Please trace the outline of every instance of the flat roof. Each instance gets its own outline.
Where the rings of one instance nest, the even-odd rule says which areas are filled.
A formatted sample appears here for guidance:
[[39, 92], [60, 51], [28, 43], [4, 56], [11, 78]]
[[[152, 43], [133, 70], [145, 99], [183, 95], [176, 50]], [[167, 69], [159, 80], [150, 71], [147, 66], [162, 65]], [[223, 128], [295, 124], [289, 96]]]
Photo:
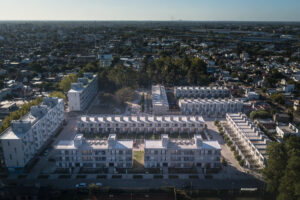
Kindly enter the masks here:
[[121, 123], [160, 123], [158, 122], [164, 123], [162, 122], [173, 123], [183, 122], [190, 123], [205, 123], [205, 122], [202, 116], [187, 116], [183, 115], [177, 116], [138, 116], [125, 116], [115, 115], [113, 116], [81, 116], [80, 119], [81, 122], [105, 123], [114, 123], [112, 122]]
[[144, 147], [146, 149], [167, 149], [165, 148], [172, 149], [222, 149], [217, 141], [202, 141], [202, 145], [199, 147], [197, 147], [197, 146], [194, 139], [169, 139], [168, 141], [168, 145], [169, 146], [165, 147], [162, 145], [162, 140], [145, 140]]
[[62, 150], [82, 149], [82, 150], [89, 149], [103, 149], [101, 150], [110, 149], [132, 149], [133, 147], [133, 140], [117, 140], [115, 141], [115, 145], [112, 147], [109, 146], [107, 140], [83, 140], [82, 143], [79, 148], [76, 147], [74, 143], [74, 140], [61, 140], [55, 145], [55, 149]]
[[[0, 133], [0, 139], [18, 139], [22, 138], [25, 134], [27, 132], [21, 133], [17, 133], [12, 130], [11, 125], [9, 128], [5, 130], [1, 135]], [[40, 118], [36, 117], [31, 114], [31, 111], [30, 111], [19, 120], [17, 121], [24, 122], [30, 122], [32, 127], [37, 121], [39, 121]], [[47, 105], [42, 102], [42, 103], [37, 106], [39, 106], [43, 105], [47, 106], [47, 112], [49, 112], [53, 107]], [[64, 101], [62, 99], [58, 99], [58, 102]]]

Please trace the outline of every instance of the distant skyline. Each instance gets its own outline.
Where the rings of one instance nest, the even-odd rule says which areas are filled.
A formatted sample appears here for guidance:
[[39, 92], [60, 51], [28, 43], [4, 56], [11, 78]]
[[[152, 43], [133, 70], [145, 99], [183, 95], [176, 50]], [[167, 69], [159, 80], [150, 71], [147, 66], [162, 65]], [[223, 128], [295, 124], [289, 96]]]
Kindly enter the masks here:
[[180, 20], [203, 21], [300, 21], [300, 0], [125, 0], [35, 0], [0, 0], [0, 20], [148, 20], [159, 21]]

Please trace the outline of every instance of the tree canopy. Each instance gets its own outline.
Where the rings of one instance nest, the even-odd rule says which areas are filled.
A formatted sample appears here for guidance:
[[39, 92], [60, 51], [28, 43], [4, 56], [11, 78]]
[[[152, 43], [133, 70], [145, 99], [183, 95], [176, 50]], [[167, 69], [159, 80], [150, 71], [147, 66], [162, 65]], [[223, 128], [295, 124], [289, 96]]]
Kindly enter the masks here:
[[11, 112], [9, 116], [5, 117], [3, 121], [1, 126], [0, 127], [0, 134], [10, 126], [10, 125], [13, 120], [17, 120], [21, 118], [25, 115], [30, 111], [31, 107], [40, 104], [43, 100], [44, 99], [40, 97], [36, 98], [36, 99], [22, 105], [21, 108], [13, 112]]
[[67, 100], [66, 95], [63, 93], [59, 91], [55, 91], [50, 93], [49, 92], [49, 97], [55, 97], [62, 98], [64, 101], [65, 103]]
[[286, 137], [283, 143], [272, 142], [268, 145], [267, 150], [268, 159], [266, 168], [263, 171], [263, 173], [267, 183], [267, 191], [271, 193], [275, 193], [277, 196], [277, 200], [296, 199], [300, 199], [300, 138], [295, 136], [291, 136], [287, 138]]
[[63, 78], [59, 83], [58, 85], [59, 89], [65, 93], [69, 91], [71, 87], [71, 83], [76, 82], [77, 82], [77, 75], [73, 74], [69, 74], [71, 75], [68, 75], [64, 77]]
[[257, 111], [252, 111], [250, 114], [250, 118], [253, 120], [258, 118], [261, 119], [271, 118], [272, 117], [271, 113], [265, 110], [259, 110]]

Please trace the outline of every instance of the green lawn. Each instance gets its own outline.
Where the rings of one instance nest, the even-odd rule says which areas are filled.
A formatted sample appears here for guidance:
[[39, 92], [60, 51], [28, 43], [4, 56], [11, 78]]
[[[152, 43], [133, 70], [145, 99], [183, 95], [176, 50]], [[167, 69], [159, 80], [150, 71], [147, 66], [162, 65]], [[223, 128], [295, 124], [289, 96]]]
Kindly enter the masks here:
[[144, 151], [133, 151], [133, 168], [136, 169], [144, 169]]

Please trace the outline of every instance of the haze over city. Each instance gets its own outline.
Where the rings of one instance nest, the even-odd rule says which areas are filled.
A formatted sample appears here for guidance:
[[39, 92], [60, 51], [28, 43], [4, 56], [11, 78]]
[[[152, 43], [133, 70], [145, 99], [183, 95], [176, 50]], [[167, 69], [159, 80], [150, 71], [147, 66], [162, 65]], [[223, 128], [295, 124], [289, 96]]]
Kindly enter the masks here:
[[184, 0], [150, 0], [86, 0], [84, 1], [78, 0], [0, 0], [0, 20], [182, 20], [205, 21], [300, 21], [300, 1], [296, 0], [225, 0]]
[[110, 0], [0, 0], [0, 199], [11, 200], [21, 199], [64, 200], [143, 200], [289, 200], [300, 199], [300, 0]]

